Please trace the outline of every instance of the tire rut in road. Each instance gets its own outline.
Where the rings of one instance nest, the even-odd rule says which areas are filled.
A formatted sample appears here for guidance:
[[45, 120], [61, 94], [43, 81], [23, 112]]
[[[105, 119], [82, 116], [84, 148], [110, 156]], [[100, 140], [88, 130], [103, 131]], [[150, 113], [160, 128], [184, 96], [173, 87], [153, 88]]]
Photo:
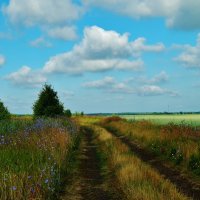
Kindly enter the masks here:
[[122, 135], [116, 130], [105, 127], [104, 128], [108, 131], [114, 136], [121, 140], [121, 142], [122, 142], [127, 145], [132, 152], [136, 155], [144, 162], [148, 164], [158, 171], [158, 172], [175, 185], [181, 192], [187, 196], [192, 198], [195, 200], [200, 200], [200, 186], [195, 183], [194, 183], [181, 174], [178, 170], [174, 169], [171, 168], [167, 166], [161, 161], [157, 159], [157, 157], [150, 152], [137, 145], [137, 144], [132, 141], [131, 141], [126, 137]]
[[83, 135], [84, 145], [80, 161], [80, 168], [81, 186], [80, 194], [83, 200], [110, 200], [111, 198], [110, 194], [106, 191], [104, 190], [103, 185], [103, 177], [101, 176], [100, 165], [99, 161], [97, 157], [97, 147], [93, 144], [92, 139], [92, 129], [88, 128], [90, 127], [81, 127], [81, 131]]

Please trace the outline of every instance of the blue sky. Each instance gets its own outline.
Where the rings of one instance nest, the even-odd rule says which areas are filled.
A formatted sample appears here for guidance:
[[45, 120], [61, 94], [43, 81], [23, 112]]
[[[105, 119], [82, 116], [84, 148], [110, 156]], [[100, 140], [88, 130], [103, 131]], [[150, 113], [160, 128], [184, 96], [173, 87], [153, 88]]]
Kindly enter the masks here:
[[70, 108], [73, 112], [78, 111], [83, 111], [87, 113], [104, 112], [142, 112], [185, 111], [200, 111], [200, 105], [198, 101], [200, 97], [200, 20], [200, 14], [199, 10], [200, 4], [198, 0], [183, 1], [177, 0], [170, 0], [166, 2], [162, 0], [112, 0], [108, 1], [104, 0], [56, 0], [1, 0], [0, 7], [0, 98], [12, 113], [32, 113], [32, 106], [45, 82], [52, 84], [66, 108]]

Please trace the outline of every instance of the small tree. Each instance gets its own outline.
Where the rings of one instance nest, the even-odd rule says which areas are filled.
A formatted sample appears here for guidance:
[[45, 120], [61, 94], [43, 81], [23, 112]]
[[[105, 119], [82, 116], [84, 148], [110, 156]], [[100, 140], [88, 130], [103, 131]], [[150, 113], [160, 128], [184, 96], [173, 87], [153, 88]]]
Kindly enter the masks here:
[[72, 115], [71, 111], [68, 109], [67, 110], [66, 109], [64, 113], [66, 117], [70, 118]]
[[83, 111], [79, 114], [82, 116], [84, 116], [84, 112]]
[[8, 110], [4, 105], [3, 102], [0, 101], [0, 120], [10, 119], [11, 117], [11, 116]]
[[52, 89], [51, 85], [49, 85], [45, 84], [43, 88], [38, 97], [38, 100], [34, 103], [33, 108], [33, 112], [35, 117], [53, 117], [61, 115], [65, 114], [64, 113], [64, 108], [62, 103], [60, 103], [59, 99], [56, 92]]

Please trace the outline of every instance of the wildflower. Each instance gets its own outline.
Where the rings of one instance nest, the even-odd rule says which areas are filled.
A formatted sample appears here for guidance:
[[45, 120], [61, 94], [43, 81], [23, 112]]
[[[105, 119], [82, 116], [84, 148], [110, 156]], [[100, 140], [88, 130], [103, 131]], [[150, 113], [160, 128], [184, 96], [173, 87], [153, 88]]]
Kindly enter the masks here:
[[46, 185], [49, 181], [47, 178], [45, 181], [45, 183]]
[[17, 187], [16, 186], [12, 186], [12, 190], [15, 191], [16, 191]]

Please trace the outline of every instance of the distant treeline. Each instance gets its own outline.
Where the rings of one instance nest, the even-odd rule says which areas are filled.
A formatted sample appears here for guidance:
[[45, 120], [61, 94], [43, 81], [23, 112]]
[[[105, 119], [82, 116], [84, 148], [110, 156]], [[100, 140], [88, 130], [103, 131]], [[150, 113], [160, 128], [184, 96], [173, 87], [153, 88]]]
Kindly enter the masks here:
[[175, 115], [180, 114], [178, 115], [193, 114], [200, 114], [200, 112], [123, 112], [121, 113], [96, 113], [86, 114], [89, 116], [105, 116], [116, 115], [120, 115], [118, 116], [123, 115]]

